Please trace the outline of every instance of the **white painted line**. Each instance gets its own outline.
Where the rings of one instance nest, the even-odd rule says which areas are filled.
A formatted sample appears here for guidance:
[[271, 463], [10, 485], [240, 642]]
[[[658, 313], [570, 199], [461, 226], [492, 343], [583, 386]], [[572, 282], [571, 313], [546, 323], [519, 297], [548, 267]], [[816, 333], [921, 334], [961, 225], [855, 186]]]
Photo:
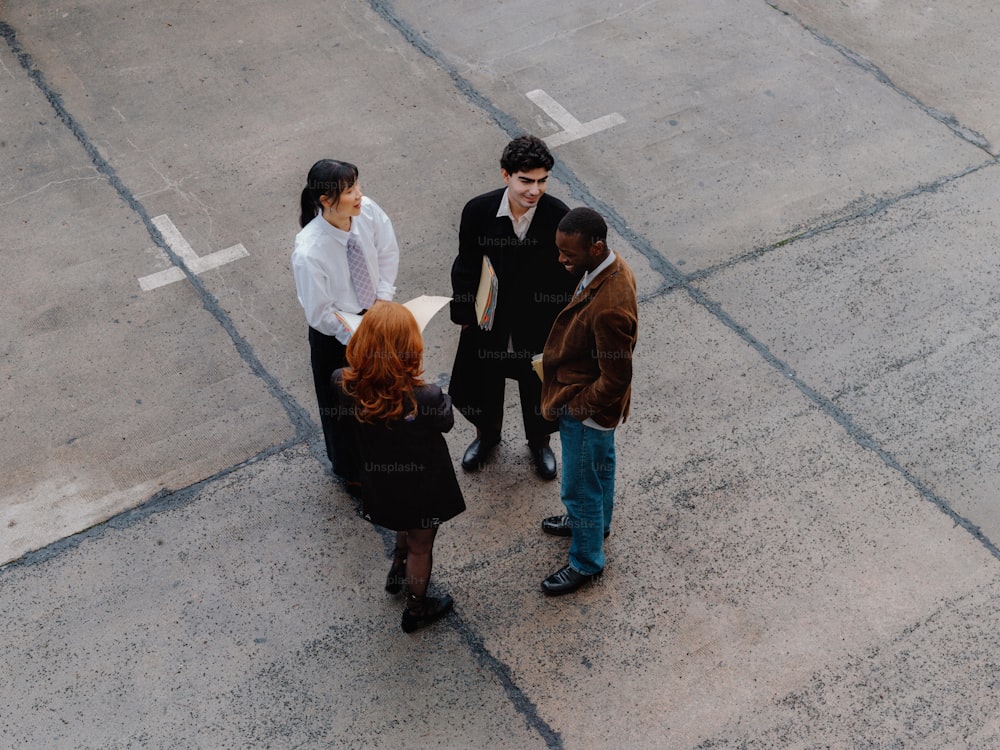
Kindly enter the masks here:
[[587, 123], [582, 123], [578, 120], [543, 90], [538, 89], [526, 93], [527, 97], [537, 105], [563, 129], [543, 139], [548, 146], [552, 148], [573, 141], [626, 122], [625, 118], [618, 113], [614, 113], [600, 117]]
[[574, 131], [565, 131], [551, 135], [543, 139], [550, 148], [554, 148], [565, 143], [584, 137], [626, 122], [625, 118], [617, 113], [612, 113], [584, 124], [578, 129]]
[[153, 224], [159, 229], [165, 240], [172, 250], [179, 255], [186, 265], [194, 271], [194, 264], [198, 258], [193, 249], [167, 215], [161, 215], [152, 219]]
[[159, 272], [139, 278], [139, 283], [142, 290], [147, 291], [184, 279], [185, 275], [179, 267], [174, 266]]
[[563, 107], [543, 90], [540, 89], [527, 92], [526, 96], [549, 115], [564, 131], [572, 131], [578, 129], [581, 123]]
[[193, 266], [192, 270], [197, 274], [213, 269], [246, 256], [250, 255], [241, 243], [197, 259]]
[[[151, 220], [160, 231], [169, 247], [179, 256], [187, 267], [196, 275], [249, 255], [249, 253], [241, 243], [200, 258], [167, 215], [160, 215]], [[139, 283], [144, 292], [184, 279], [185, 275], [181, 268], [174, 266], [162, 271], [139, 278]]]

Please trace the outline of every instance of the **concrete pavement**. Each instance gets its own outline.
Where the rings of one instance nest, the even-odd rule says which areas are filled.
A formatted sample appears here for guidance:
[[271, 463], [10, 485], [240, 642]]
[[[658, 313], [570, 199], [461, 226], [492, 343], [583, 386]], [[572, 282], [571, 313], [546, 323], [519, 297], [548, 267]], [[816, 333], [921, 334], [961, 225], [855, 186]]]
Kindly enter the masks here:
[[[917, 8], [904, 3], [679, 2], [534, 4], [521, 0], [474, 8], [454, 2], [98, 3], [0, 3], [0, 210], [3, 282], [0, 525], [0, 599], [7, 628], [0, 654], [0, 745], [18, 748], [566, 747], [571, 748], [1000, 747], [997, 695], [998, 505], [997, 269], [997, 51], [989, 4]], [[319, 156], [358, 163], [365, 189], [391, 216], [402, 245], [399, 298], [445, 293], [462, 202], [499, 183], [497, 156], [508, 137], [524, 130], [559, 139], [552, 193], [606, 214], [616, 248], [637, 270], [641, 296], [633, 417], [618, 433], [618, 505], [602, 582], [558, 601], [541, 596], [539, 580], [564, 562], [566, 542], [542, 536], [539, 519], [559, 511], [558, 488], [532, 476], [511, 393], [504, 445], [482, 474], [460, 476], [469, 510], [441, 529], [433, 583], [457, 599], [453, 617], [412, 637], [399, 632], [400, 603], [382, 592], [390, 538], [354, 516], [354, 503], [331, 482], [321, 449], [302, 318], [288, 264], [303, 174]], [[426, 329], [428, 377], [446, 384], [457, 335], [443, 314]], [[247, 254], [202, 272], [183, 262], [239, 246]], [[183, 279], [146, 291], [138, 279], [182, 267]], [[448, 438], [456, 461], [473, 433], [462, 419]], [[191, 251], [161, 230], [166, 215]]]

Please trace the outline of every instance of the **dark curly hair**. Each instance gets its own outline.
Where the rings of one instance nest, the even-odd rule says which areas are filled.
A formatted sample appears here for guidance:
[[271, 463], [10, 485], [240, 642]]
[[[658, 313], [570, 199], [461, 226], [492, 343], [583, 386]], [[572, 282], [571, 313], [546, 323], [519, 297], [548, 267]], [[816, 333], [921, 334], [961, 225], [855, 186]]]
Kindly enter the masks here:
[[581, 235], [588, 240], [591, 245], [599, 241], [607, 243], [607, 225], [602, 216], [596, 211], [588, 207], [578, 207], [570, 210], [560, 221], [556, 231], [569, 235]]
[[520, 171], [529, 171], [540, 168], [550, 171], [554, 164], [554, 159], [544, 141], [530, 134], [526, 134], [514, 138], [505, 148], [500, 159], [500, 164], [503, 170], [512, 175]]

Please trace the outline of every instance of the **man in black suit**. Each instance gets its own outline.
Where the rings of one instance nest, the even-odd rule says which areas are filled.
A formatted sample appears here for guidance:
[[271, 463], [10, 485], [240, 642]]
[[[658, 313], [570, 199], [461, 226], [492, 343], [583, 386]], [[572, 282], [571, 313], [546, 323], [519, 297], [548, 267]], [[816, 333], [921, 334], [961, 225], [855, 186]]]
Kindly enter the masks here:
[[[500, 159], [501, 174], [506, 186], [469, 200], [462, 212], [458, 255], [452, 266], [453, 300], [451, 304], [451, 321], [463, 326], [448, 390], [457, 409], [477, 427], [476, 438], [463, 455], [462, 467], [473, 472], [484, 464], [501, 439], [505, 381], [508, 377], [518, 382], [525, 434], [536, 471], [545, 479], [553, 479], [557, 473], [555, 457], [549, 445], [549, 436], [556, 428], [540, 414], [541, 381], [530, 366], [532, 357], [541, 353], [555, 317], [571, 298], [576, 281], [559, 262], [555, 239], [556, 226], [569, 209], [562, 201], [546, 194], [547, 180], [554, 160], [543, 140], [525, 134], [509, 142]], [[481, 328], [474, 308], [484, 255], [488, 257], [498, 277], [497, 305], [491, 330]]]

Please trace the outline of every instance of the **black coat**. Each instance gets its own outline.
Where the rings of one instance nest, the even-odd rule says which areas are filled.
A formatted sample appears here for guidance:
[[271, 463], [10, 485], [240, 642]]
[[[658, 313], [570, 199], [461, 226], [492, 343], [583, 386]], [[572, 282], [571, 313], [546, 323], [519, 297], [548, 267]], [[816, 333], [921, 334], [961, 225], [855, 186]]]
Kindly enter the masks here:
[[342, 369], [332, 374], [331, 383], [345, 417], [340, 424], [358, 447], [361, 461], [360, 469], [362, 517], [377, 525], [398, 531], [435, 526], [456, 516], [466, 508], [455, 473], [449, 450], [443, 434], [452, 428], [454, 420], [450, 397], [437, 386], [430, 384], [419, 387], [414, 393], [418, 409], [413, 417], [390, 421], [360, 422], [354, 417], [355, 401], [342, 387]]
[[[525, 239], [518, 240], [509, 217], [496, 217], [505, 187], [471, 199], [463, 209], [459, 237], [459, 252], [452, 266], [453, 301], [450, 308], [452, 322], [470, 325], [462, 332], [453, 368], [449, 391], [459, 409], [478, 406], [477, 385], [482, 382], [483, 368], [495, 368], [512, 359], [530, 375], [530, 357], [541, 353], [555, 317], [570, 300], [577, 282], [558, 261], [558, 250], [555, 245], [555, 232], [559, 222], [569, 209], [562, 201], [545, 193], [540, 199]], [[489, 257], [498, 278], [497, 308], [492, 329], [484, 332], [476, 323], [475, 302], [484, 254]], [[513, 353], [508, 353], [508, 340], [512, 342]]]

